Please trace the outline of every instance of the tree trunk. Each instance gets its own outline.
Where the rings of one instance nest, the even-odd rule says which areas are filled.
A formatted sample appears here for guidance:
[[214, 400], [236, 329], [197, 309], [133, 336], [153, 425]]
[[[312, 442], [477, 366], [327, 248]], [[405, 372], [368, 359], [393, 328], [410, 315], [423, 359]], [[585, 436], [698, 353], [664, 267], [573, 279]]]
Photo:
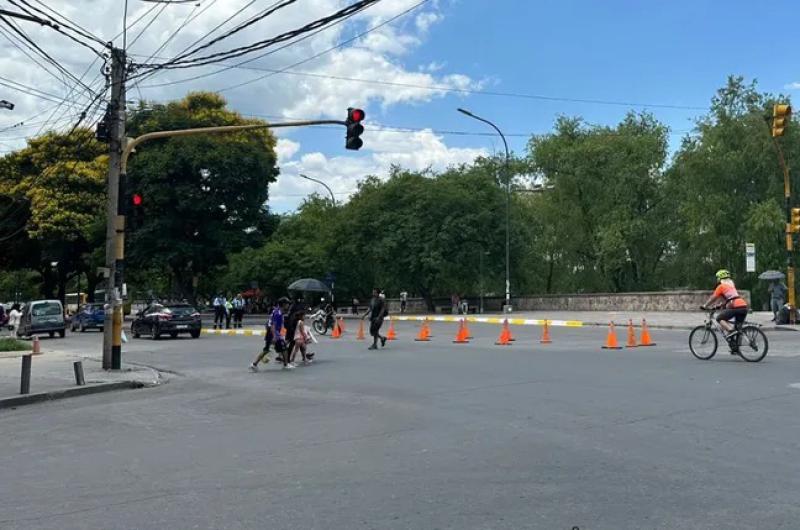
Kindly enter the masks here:
[[435, 313], [435, 306], [433, 302], [432, 295], [429, 289], [422, 287], [418, 286], [417, 290], [419, 291], [425, 301], [429, 313]]

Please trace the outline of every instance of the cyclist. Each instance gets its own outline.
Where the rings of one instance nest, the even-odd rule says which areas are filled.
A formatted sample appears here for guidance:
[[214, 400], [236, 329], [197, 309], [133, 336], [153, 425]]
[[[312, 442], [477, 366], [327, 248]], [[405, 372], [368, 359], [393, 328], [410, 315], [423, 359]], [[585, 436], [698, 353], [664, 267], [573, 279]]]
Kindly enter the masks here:
[[[701, 308], [705, 310], [707, 307], [719, 305], [725, 308], [716, 315], [716, 319], [726, 333], [726, 339], [730, 340], [734, 335], [734, 329], [729, 321], [734, 318], [737, 324], [741, 324], [745, 319], [748, 312], [748, 305], [746, 301], [740, 297], [731, 276], [730, 272], [726, 269], [721, 269], [716, 272], [716, 277], [718, 285], [711, 296]], [[732, 348], [736, 348], [735, 343], [733, 343]]]

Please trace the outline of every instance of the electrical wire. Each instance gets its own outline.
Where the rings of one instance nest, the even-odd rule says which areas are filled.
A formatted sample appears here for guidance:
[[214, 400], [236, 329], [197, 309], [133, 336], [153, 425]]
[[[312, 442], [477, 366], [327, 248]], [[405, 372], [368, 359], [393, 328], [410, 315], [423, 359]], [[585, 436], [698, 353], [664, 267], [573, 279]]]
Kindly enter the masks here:
[[[105, 46], [107, 43], [97, 36], [93, 34], [88, 30], [72, 20], [62, 13], [56, 11], [40, 0], [33, 0], [55, 15], [50, 17], [51, 19], [62, 27], [68, 28], [80, 35], [90, 39], [101, 45]], [[38, 9], [25, 0], [19, 0], [38, 12], [43, 15], [47, 13]], [[60, 17], [67, 21], [69, 24], [62, 21], [55, 17]], [[72, 27], [69, 26], [70, 23]]]
[[[401, 18], [429, 2], [431, 0], [422, 0], [416, 4], [386, 20], [363, 31], [352, 37], [339, 42], [335, 45], [307, 58], [282, 68], [279, 72], [271, 73], [237, 84], [226, 87], [217, 92], [222, 92], [250, 84], [275, 75], [285, 70], [291, 69], [316, 59], [326, 54], [341, 48]], [[305, 40], [335, 25], [332, 24], [283, 46], [260, 55], [210, 73], [195, 76], [165, 83], [145, 85], [141, 88], [151, 88], [167, 86], [181, 83], [215, 75], [257, 60], [282, 50]]]
[[[47, 17], [48, 20], [54, 23], [46, 25], [51, 29], [65, 36], [78, 44], [87, 48], [96, 54], [101, 55], [98, 51], [91, 46], [62, 30], [57, 21], [54, 20], [46, 14], [32, 6], [26, 4], [32, 9]], [[10, 3], [30, 15], [36, 17], [36, 14], [19, 4], [14, 0], [6, 0]], [[95, 37], [88, 37], [94, 41]], [[76, 32], [82, 36], [84, 35], [80, 32]], [[70, 29], [69, 26], [64, 26]], [[19, 1], [24, 2], [24, 0]]]
[[[181, 54], [169, 61], [174, 64], [189, 56], [197, 53], [202, 50], [210, 47], [258, 22], [280, 10], [298, 1], [296, 0], [284, 0], [275, 3], [259, 15], [219, 36], [192, 50]], [[245, 7], [246, 8], [254, 2], [252, 2]]]
[[2, 76], [0, 76], [0, 85], [4, 86], [13, 90], [48, 101], [57, 103], [61, 97], [23, 84], [9, 79]]
[[[130, 46], [133, 46], [145, 32], [155, 21], [164, 11], [168, 6], [168, 4], [163, 4], [160, 11], [154, 15], [152, 19], [142, 29], [130, 43]], [[153, 6], [155, 8], [159, 6], [157, 4]]]
[[324, 27], [340, 19], [350, 17], [382, 0], [361, 0], [330, 15], [316, 20], [301, 27], [249, 45], [192, 59], [170, 61], [160, 64], [150, 64], [138, 65], [139, 67], [151, 69], [166, 69], [189, 68], [218, 62], [223, 59], [237, 57], [251, 53], [258, 50], [266, 48], [278, 43], [287, 41], [319, 28]]
[[40, 47], [23, 31], [17, 27], [3, 16], [0, 14], [0, 21], [4, 22], [12, 31], [16, 33], [39, 53], [43, 57], [60, 71], [77, 82], [85, 88], [90, 94], [93, 93], [89, 87], [84, 84], [76, 77], [59, 63]]

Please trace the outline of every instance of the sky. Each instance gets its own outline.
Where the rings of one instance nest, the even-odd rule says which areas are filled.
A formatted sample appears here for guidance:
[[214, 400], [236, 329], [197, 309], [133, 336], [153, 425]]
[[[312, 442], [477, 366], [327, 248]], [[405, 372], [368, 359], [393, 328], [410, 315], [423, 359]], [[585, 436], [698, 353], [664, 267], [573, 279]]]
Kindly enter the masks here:
[[[176, 70], [161, 70], [154, 76], [129, 83], [127, 101], [167, 102], [194, 90], [219, 91], [234, 111], [275, 122], [296, 119], [343, 119], [349, 106], [366, 109], [364, 147], [358, 152], [344, 150], [344, 130], [327, 127], [277, 130], [280, 177], [270, 188], [269, 208], [278, 213], [293, 212], [310, 193], [326, 193], [321, 186], [297, 176], [303, 174], [327, 182], [339, 201], [346, 201], [366, 175], [386, 176], [392, 164], [415, 170], [439, 170], [503, 150], [501, 141], [488, 126], [455, 111], [459, 106], [490, 120], [506, 134], [512, 151], [523, 155], [530, 135], [550, 132], [558, 115], [581, 116], [590, 124], [615, 125], [631, 110], [647, 110], [670, 127], [673, 150], [731, 74], [757, 80], [761, 91], [793, 95], [800, 90], [800, 68], [790, 27], [800, 14], [800, 5], [791, 1], [693, 0], [654, 1], [588, 0], [382, 0], [353, 17], [305, 38], [226, 62], [225, 66], [254, 59], [233, 69], [218, 65]], [[90, 50], [49, 29], [26, 21], [14, 22], [65, 70], [60, 73], [20, 43], [8, 26], [0, 23], [0, 98], [15, 103], [14, 111], [0, 110], [0, 154], [24, 145], [26, 139], [48, 129], [68, 131], [91, 98], [67, 73], [81, 79], [90, 89], [102, 88], [101, 64]], [[276, 3], [271, 0], [208, 0], [168, 5], [129, 0], [127, 15], [127, 51], [133, 62], [163, 62], [196, 42], [201, 45]], [[356, 0], [298, 0], [202, 52], [211, 53], [245, 45], [302, 26], [351, 4]], [[26, 4], [42, 9], [45, 5], [100, 38], [122, 47], [123, 0], [25, 0]], [[19, 12], [22, 0], [0, 0], [0, 8]]]

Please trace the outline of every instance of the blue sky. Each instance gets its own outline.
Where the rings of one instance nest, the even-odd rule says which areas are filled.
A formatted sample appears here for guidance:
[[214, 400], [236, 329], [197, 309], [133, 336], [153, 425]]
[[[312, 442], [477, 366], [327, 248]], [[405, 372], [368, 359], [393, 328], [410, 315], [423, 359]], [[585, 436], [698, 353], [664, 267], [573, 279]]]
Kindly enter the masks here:
[[[160, 70], [154, 77], [129, 88], [129, 99], [161, 102], [179, 98], [191, 90], [221, 91], [235, 111], [271, 119], [344, 118], [346, 106], [362, 106], [367, 112], [364, 148], [357, 153], [344, 150], [343, 130], [321, 128], [278, 131], [281, 178], [270, 188], [270, 206], [277, 212], [293, 211], [308, 194], [322, 190], [319, 186], [297, 177], [301, 173], [327, 181], [343, 201], [367, 174], [386, 175], [391, 164], [439, 170], [503, 148], [497, 137], [448, 135], [439, 131], [490, 132], [486, 126], [455, 112], [459, 105], [496, 122], [508, 135], [513, 151], [523, 153], [529, 134], [550, 132], [557, 115], [581, 116], [589, 123], [615, 125], [630, 109], [648, 109], [672, 129], [673, 149], [730, 74], [758, 80], [761, 91], [793, 93], [800, 76], [790, 24], [800, 16], [800, 7], [788, 0], [759, 2], [698, 0], [659, 2], [609, 1], [429, 0], [393, 22], [392, 18], [415, 6], [421, 0], [383, 0], [352, 19], [248, 64], [256, 68], [281, 69], [324, 52], [321, 56], [291, 69], [301, 75], [281, 74], [258, 80], [264, 73], [238, 68], [216, 73], [219, 66], [182, 70]], [[151, 11], [153, 3], [131, 1], [128, 14], [130, 57], [143, 62], [155, 51], [158, 57], [172, 57], [196, 40], [215, 36], [264, 8], [267, 0], [200, 0], [195, 4], [177, 4]], [[287, 8], [207, 50], [213, 53], [292, 29], [349, 4], [354, 0], [300, 0]], [[14, 99], [15, 113], [0, 113], [0, 150], [15, 148], [44, 127], [68, 130], [85, 102], [74, 100], [59, 121], [2, 130], [23, 119], [39, 114], [54, 103], [2, 89], [0, 99]], [[49, 5], [107, 41], [120, 31], [122, 4], [116, 0], [52, 0]], [[0, 38], [0, 70], [3, 76], [58, 96], [67, 84], [36, 67], [5, 38]], [[93, 58], [90, 52], [32, 23], [25, 30], [72, 72], [83, 72]], [[695, 107], [701, 110], [557, 101], [431, 91], [434, 86], [568, 98]], [[411, 85], [406, 87], [358, 83], [329, 76], [366, 79]], [[380, 25], [378, 29], [341, 48], [326, 51], [358, 33]], [[385, 127], [408, 127], [417, 132], [391, 132]], [[187, 82], [182, 80], [201, 73], [214, 75]], [[103, 86], [100, 78], [91, 87]]]

